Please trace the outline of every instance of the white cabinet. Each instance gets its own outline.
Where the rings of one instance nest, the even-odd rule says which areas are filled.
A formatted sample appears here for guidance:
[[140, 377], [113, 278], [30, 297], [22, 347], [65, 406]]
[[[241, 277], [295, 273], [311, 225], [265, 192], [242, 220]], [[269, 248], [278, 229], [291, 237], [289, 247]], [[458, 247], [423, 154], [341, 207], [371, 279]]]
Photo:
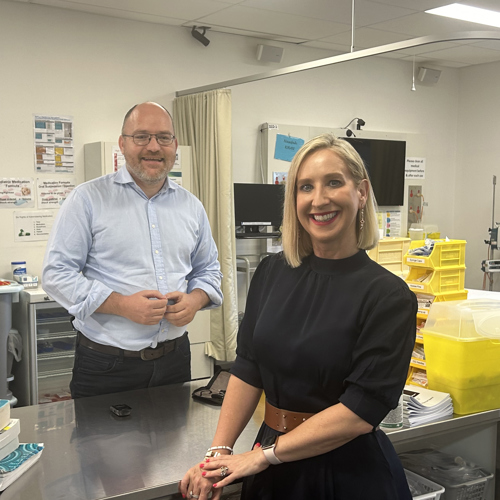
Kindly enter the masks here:
[[186, 326], [189, 336], [191, 347], [191, 379], [197, 379], [211, 377], [214, 372], [214, 364], [213, 359], [205, 354], [205, 342], [210, 341], [210, 310], [198, 311], [192, 322]]
[[123, 163], [123, 157], [117, 143], [107, 142], [95, 142], [95, 143], [84, 144], [84, 162], [85, 180], [87, 181], [119, 170]]
[[70, 399], [69, 386], [74, 360], [74, 351], [76, 335], [71, 323], [69, 313], [62, 307], [50, 298], [41, 288], [34, 290], [25, 290], [20, 293], [20, 301], [13, 306], [13, 325], [20, 333], [23, 345], [22, 361], [13, 364], [14, 380], [11, 384], [12, 390], [19, 402], [20, 406], [36, 404], [54, 399]]

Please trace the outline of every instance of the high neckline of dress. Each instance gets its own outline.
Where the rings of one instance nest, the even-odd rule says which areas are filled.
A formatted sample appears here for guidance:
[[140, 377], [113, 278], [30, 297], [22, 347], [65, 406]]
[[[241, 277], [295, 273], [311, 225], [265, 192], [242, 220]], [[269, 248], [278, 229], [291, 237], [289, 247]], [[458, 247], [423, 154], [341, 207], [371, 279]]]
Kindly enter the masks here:
[[314, 271], [321, 274], [327, 274], [336, 273], [340, 271], [344, 272], [358, 269], [367, 263], [370, 259], [365, 250], [359, 250], [357, 253], [349, 257], [341, 259], [328, 259], [317, 257], [316, 255], [312, 254], [308, 257], [311, 268]]

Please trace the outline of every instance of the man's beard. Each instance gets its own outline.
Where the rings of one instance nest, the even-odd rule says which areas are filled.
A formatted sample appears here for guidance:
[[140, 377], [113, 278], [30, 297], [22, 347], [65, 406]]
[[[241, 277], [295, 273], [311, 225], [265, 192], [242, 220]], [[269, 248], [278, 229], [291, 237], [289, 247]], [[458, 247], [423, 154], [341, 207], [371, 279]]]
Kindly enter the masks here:
[[165, 180], [167, 178], [168, 174], [171, 169], [171, 165], [169, 169], [166, 158], [164, 160], [165, 164], [165, 168], [159, 169], [153, 174], [148, 174], [144, 168], [140, 164], [136, 165], [131, 162], [127, 162], [127, 166], [134, 175], [136, 177], [145, 184], [149, 184], [153, 185]]

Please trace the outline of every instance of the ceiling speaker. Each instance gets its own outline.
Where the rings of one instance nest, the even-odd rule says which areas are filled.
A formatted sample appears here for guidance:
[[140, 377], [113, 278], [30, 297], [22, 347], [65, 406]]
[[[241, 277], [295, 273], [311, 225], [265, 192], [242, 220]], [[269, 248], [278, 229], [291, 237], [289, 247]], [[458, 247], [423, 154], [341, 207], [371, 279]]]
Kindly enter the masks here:
[[280, 63], [284, 52], [284, 49], [280, 47], [260, 44], [257, 47], [257, 60], [267, 62], [271, 62]]
[[440, 78], [441, 72], [440, 70], [433, 69], [422, 67], [420, 67], [418, 73], [417, 78], [420, 82], [430, 84], [436, 84]]

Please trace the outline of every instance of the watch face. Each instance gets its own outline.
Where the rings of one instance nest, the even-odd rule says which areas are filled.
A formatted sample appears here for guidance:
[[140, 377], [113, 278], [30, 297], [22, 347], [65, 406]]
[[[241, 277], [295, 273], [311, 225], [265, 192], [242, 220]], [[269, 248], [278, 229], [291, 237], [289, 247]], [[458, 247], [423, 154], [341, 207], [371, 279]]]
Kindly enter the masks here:
[[270, 447], [274, 445], [278, 436], [269, 436], [265, 438], [264, 438], [262, 442], [262, 448], [266, 448]]

